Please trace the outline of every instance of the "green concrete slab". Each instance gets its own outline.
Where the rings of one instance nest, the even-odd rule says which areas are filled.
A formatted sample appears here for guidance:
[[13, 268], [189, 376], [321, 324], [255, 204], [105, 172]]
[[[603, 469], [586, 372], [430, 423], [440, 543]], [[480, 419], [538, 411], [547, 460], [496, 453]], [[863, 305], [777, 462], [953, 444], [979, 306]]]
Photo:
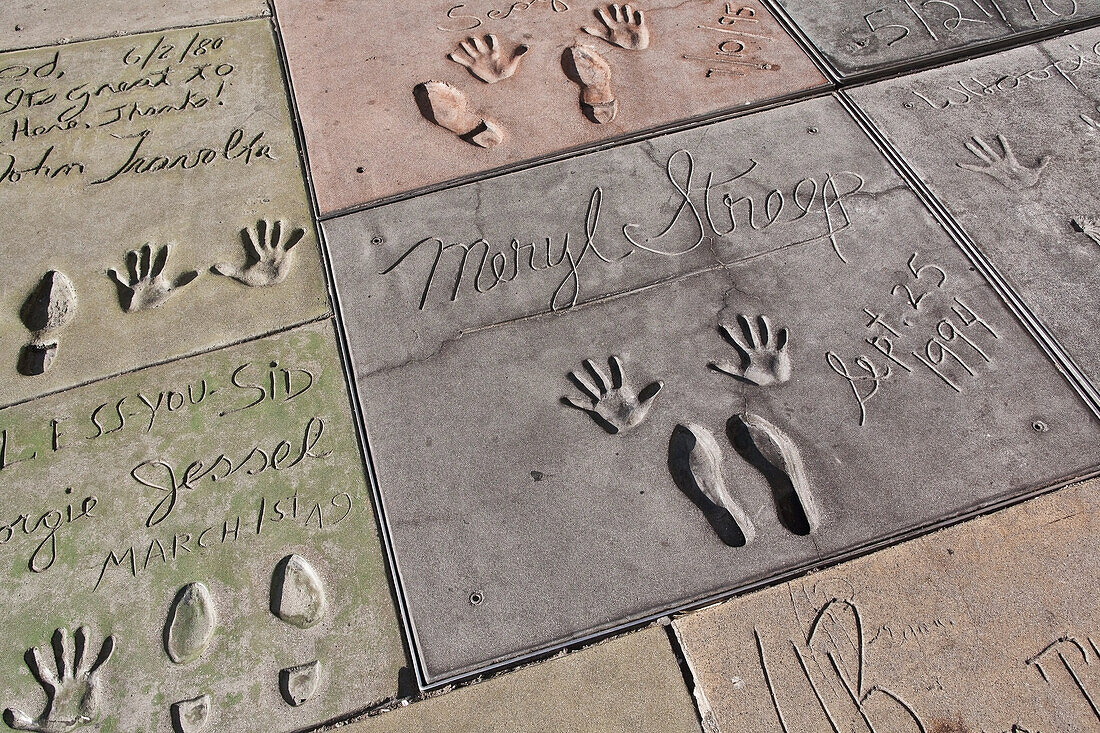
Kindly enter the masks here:
[[[0, 411], [0, 574], [5, 591], [0, 610], [0, 705], [9, 728], [38, 724], [50, 699], [31, 669], [64, 679], [54, 704], [50, 730], [147, 731], [291, 731], [353, 713], [397, 694], [399, 670], [406, 662], [331, 325], [322, 322], [210, 354], [143, 370]], [[67, 629], [68, 648], [59, 665], [49, 644], [57, 629]], [[109, 635], [114, 653], [95, 671], [92, 667]], [[82, 670], [78, 627], [86, 627]], [[40, 663], [25, 655], [40, 647]]]

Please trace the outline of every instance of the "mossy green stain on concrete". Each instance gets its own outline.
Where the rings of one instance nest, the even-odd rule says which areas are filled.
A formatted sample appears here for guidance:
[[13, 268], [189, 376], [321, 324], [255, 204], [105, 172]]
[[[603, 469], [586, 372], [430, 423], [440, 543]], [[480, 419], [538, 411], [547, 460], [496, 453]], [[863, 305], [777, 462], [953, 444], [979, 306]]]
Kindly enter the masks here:
[[[350, 712], [395, 695], [399, 669], [406, 664], [367, 484], [330, 323], [322, 322], [237, 347], [144, 370], [0, 411], [0, 427], [39, 453], [36, 458], [0, 469], [5, 508], [0, 524], [73, 505], [75, 515], [84, 497], [96, 497], [89, 515], [59, 524], [54, 561], [42, 572], [30, 571], [27, 558], [43, 538], [21, 532], [0, 546], [0, 581], [11, 590], [0, 612], [0, 707], [18, 707], [36, 716], [45, 696], [22, 660], [27, 648], [47, 643], [57, 627], [87, 625], [94, 650], [107, 634], [115, 635], [115, 654], [103, 669], [100, 731], [171, 731], [169, 706], [207, 692], [213, 699], [212, 724], [219, 729], [268, 731], [297, 729]], [[272, 570], [289, 553], [298, 553], [315, 568], [324, 585], [329, 610], [314, 628], [298, 629], [277, 619], [269, 610]], [[218, 620], [209, 644], [196, 660], [172, 665], [163, 643], [168, 615], [176, 594], [191, 581], [207, 585]], [[321, 687], [306, 706], [290, 708], [278, 690], [278, 670], [316, 659], [325, 667]], [[197, 384], [206, 378], [208, 394], [201, 402], [154, 416], [134, 394], [152, 401], [166, 385]], [[90, 415], [100, 406], [97, 422], [106, 429], [119, 426], [106, 418], [124, 396], [122, 428], [102, 435]], [[65, 416], [59, 448], [54, 451], [51, 420]], [[291, 394], [312, 379], [311, 387], [288, 399], [284, 369], [291, 370]], [[173, 495], [175, 504], [157, 504]]]

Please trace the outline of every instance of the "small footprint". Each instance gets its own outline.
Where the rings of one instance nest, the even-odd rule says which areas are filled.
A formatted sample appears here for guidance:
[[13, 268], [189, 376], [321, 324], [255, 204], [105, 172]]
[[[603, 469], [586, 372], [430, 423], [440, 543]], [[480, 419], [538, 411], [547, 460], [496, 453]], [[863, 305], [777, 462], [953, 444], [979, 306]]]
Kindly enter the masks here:
[[321, 669], [319, 661], [315, 661], [280, 670], [280, 689], [284, 698], [289, 705], [296, 707], [300, 706], [310, 699], [315, 693], [318, 687]]
[[465, 93], [450, 84], [438, 81], [428, 81], [417, 86], [414, 90], [414, 94], [423, 115], [432, 122], [454, 133], [467, 142], [485, 148], [490, 148], [501, 143], [505, 137], [499, 123], [472, 108]]
[[199, 733], [205, 729], [210, 720], [211, 706], [211, 699], [209, 695], [205, 694], [198, 697], [173, 703], [171, 707], [171, 715], [174, 730], [178, 733]]
[[567, 51], [567, 72], [581, 87], [581, 100], [582, 108], [590, 120], [599, 124], [609, 123], [617, 116], [619, 105], [611, 86], [612, 71], [610, 65], [596, 49], [586, 44], [576, 43]]
[[77, 298], [71, 279], [59, 271], [51, 270], [44, 275], [21, 308], [20, 317], [26, 327], [31, 333], [32, 339], [21, 351], [17, 369], [22, 375], [33, 376], [43, 374], [53, 364], [58, 348], [56, 333], [70, 322], [76, 314]]
[[308, 629], [319, 623], [324, 615], [326, 608], [326, 599], [322, 581], [311, 565], [302, 557], [296, 554], [291, 554], [282, 559], [278, 564], [273, 575], [271, 593], [271, 612], [283, 621], [300, 629]]
[[200, 582], [192, 582], [182, 588], [178, 593], [169, 612], [164, 634], [165, 649], [172, 662], [179, 665], [185, 665], [195, 661], [205, 652], [213, 637], [217, 624], [217, 617], [212, 596], [206, 586]]

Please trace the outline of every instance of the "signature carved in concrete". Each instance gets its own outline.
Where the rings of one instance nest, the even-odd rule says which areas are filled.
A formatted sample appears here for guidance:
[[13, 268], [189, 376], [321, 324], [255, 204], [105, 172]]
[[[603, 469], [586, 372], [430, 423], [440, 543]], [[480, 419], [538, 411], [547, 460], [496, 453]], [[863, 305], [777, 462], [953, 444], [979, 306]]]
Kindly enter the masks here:
[[89, 656], [87, 627], [79, 627], [75, 634], [75, 647], [67, 629], [60, 628], [55, 631], [51, 642], [54, 659], [48, 660], [50, 650], [36, 647], [27, 652], [26, 661], [28, 667], [46, 693], [47, 701], [43, 710], [35, 719], [17, 709], [9, 708], [4, 711], [4, 721], [11, 729], [49, 733], [68, 733], [93, 722], [98, 714], [100, 683], [98, 677], [99, 670], [110, 658], [114, 649], [114, 637], [106, 636], [95, 658]]
[[627, 431], [643, 422], [649, 411], [653, 400], [663, 387], [662, 381], [654, 381], [637, 393], [625, 382], [622, 362], [617, 355], [608, 358], [610, 373], [606, 374], [590, 360], [583, 361], [588, 377], [578, 370], [570, 373], [569, 378], [590, 400], [589, 404], [571, 397], [561, 397], [564, 403], [576, 409], [586, 412], [608, 433], [615, 434]]

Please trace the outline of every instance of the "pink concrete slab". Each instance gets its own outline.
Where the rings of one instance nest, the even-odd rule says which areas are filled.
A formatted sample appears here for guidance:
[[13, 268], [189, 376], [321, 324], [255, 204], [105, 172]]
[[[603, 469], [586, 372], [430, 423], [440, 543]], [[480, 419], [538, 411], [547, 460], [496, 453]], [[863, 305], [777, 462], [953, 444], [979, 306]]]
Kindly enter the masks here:
[[[646, 0], [634, 7], [643, 11], [650, 42], [643, 50], [629, 50], [582, 31], [583, 27], [606, 30], [594, 12], [605, 4], [581, 0], [420, 0], [403, 4], [398, 13], [391, 4], [353, 0], [277, 0], [275, 4], [283, 34], [321, 212], [331, 213], [399, 194], [631, 135], [788, 96], [826, 84], [812, 62], [757, 0], [692, 0], [659, 4]], [[445, 82], [464, 93], [472, 110], [501, 130], [502, 142], [482, 148], [427, 120], [414, 97], [414, 86], [432, 80]], [[568, 77], [569, 49], [576, 42], [595, 50], [611, 67], [611, 87], [618, 104], [613, 121], [594, 123], [581, 107], [581, 86]], [[449, 57], [464, 40], [494, 34], [505, 67], [517, 46], [529, 46], [512, 75], [490, 85]]]
[[171, 2], [167, 0], [4, 0], [0, 5], [0, 50], [9, 50], [162, 29], [177, 26], [243, 19], [270, 14], [265, 0], [188, 0], [184, 2]]

